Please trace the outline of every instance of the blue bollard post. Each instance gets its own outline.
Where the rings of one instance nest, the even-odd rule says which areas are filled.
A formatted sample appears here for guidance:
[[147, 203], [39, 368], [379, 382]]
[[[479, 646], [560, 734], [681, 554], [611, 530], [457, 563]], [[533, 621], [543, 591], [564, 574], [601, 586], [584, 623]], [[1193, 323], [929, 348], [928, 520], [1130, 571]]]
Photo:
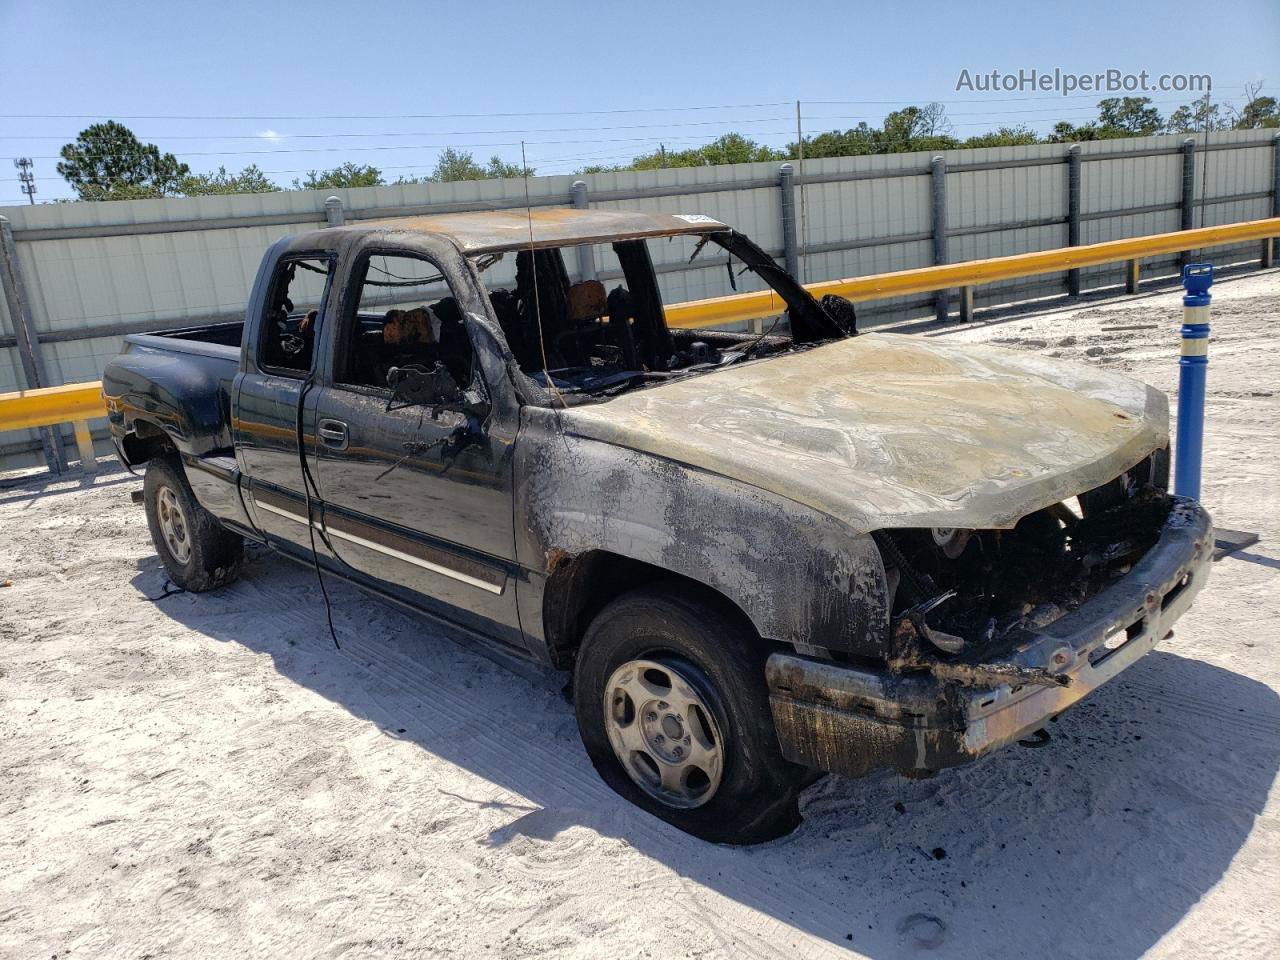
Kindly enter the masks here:
[[1175, 494], [1198, 500], [1200, 496], [1207, 370], [1211, 296], [1208, 291], [1213, 281], [1213, 265], [1206, 263], [1197, 263], [1184, 266], [1182, 278], [1185, 291], [1181, 349], [1175, 461]]

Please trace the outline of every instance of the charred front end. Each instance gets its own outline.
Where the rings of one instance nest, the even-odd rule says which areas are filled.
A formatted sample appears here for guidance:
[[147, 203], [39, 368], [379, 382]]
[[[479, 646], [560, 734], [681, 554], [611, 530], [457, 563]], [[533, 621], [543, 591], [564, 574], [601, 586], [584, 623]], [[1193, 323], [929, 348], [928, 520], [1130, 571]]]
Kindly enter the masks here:
[[873, 534], [883, 560], [891, 603], [887, 663], [869, 664], [847, 658], [775, 653], [767, 664], [772, 707], [784, 753], [795, 762], [856, 777], [884, 766], [920, 776], [975, 758], [1030, 733], [1140, 658], [1166, 636], [1206, 579], [1212, 551], [1212, 523], [1200, 504], [1167, 494], [1167, 451], [1161, 450], [1104, 485], [1021, 518], [1010, 530], [966, 530], [949, 528], [882, 530]]

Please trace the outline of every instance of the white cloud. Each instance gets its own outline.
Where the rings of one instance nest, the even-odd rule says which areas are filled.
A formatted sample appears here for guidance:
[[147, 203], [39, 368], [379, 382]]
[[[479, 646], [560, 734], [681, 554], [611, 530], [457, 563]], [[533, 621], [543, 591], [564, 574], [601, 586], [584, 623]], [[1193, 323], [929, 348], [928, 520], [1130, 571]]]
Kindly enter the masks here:
[[258, 134], [259, 138], [273, 142], [280, 142], [285, 136], [271, 129], [266, 130], [262, 131]]

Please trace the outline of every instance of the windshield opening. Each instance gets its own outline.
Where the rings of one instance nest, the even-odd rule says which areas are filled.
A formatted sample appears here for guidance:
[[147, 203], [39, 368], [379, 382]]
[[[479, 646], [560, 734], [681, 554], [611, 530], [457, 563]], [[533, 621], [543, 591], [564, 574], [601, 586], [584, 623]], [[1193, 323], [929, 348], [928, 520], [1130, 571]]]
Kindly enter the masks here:
[[[831, 317], [765, 253], [731, 230], [712, 233], [488, 254], [472, 261], [483, 274], [494, 312], [521, 371], [539, 386], [558, 395], [566, 404], [606, 399], [621, 392], [715, 371], [735, 364], [848, 335], [854, 332]], [[669, 326], [663, 305], [761, 289], [773, 291], [778, 313], [752, 322], [732, 322], [710, 329]]]

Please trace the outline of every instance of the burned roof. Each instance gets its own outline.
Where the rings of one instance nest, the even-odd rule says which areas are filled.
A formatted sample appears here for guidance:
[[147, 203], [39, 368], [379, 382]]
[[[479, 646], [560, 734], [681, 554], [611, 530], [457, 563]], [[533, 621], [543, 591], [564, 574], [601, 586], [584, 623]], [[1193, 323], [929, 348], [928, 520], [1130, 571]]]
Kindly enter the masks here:
[[543, 207], [426, 215], [360, 222], [357, 227], [393, 231], [430, 233], [450, 237], [466, 255], [522, 249], [605, 242], [727, 230], [727, 225], [702, 214], [671, 214], [613, 210]]

